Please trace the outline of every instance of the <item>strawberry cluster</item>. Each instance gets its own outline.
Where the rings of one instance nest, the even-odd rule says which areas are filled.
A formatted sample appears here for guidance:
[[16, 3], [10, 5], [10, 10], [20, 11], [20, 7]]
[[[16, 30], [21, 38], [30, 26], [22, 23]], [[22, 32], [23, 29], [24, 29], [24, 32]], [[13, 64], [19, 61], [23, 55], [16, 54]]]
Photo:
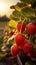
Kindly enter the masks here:
[[[36, 52], [33, 51], [33, 45], [32, 44], [28, 42], [27, 38], [22, 34], [23, 31], [24, 33], [25, 27], [27, 32], [30, 36], [34, 36], [32, 35], [36, 34], [36, 24], [28, 23], [27, 25], [23, 24], [20, 22], [18, 23], [17, 24], [16, 28], [18, 32], [19, 32], [21, 33], [16, 34], [14, 38], [15, 46], [14, 44], [11, 48], [11, 53], [14, 57], [15, 56], [19, 53], [20, 49], [22, 49], [24, 53], [31, 57], [32, 56], [36, 56]], [[20, 31], [21, 31], [22, 32], [20, 32]]]

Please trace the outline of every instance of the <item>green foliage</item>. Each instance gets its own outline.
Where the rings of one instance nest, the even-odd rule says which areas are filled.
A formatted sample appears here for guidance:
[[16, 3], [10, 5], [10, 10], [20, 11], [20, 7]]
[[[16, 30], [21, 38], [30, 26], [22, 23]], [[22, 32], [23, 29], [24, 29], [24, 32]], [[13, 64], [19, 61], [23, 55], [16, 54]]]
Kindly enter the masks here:
[[17, 4], [10, 7], [12, 9], [14, 9], [18, 11], [22, 11], [20, 10], [26, 5], [24, 3], [20, 3], [18, 2]]
[[19, 12], [15, 10], [14, 12], [13, 10], [12, 16], [19, 19], [21, 14], [19, 13], [21, 12]]
[[21, 2], [30, 3], [36, 1], [36, 0], [20, 0]]
[[0, 49], [3, 44], [3, 37], [5, 36], [0, 36]]
[[26, 63], [25, 61], [25, 65], [34, 65], [31, 61], [27, 61]]
[[35, 35], [29, 38], [30, 42], [31, 42], [36, 45], [36, 33]]
[[36, 2], [36, 0], [20, 0], [20, 2], [19, 2], [15, 5], [14, 5], [9, 8], [16, 10], [14, 11], [13, 12], [10, 18], [16, 21], [19, 21], [21, 16], [21, 20], [24, 20], [25, 17], [29, 19], [32, 19], [29, 17], [36, 17], [36, 10], [33, 8], [31, 8], [35, 6], [32, 6], [36, 3], [33, 2]]
[[34, 10], [31, 8], [23, 8], [21, 12], [24, 17], [29, 17], [33, 16], [34, 18], [35, 15]]
[[17, 18], [11, 15], [10, 18], [12, 20], [19, 21], [19, 18]]

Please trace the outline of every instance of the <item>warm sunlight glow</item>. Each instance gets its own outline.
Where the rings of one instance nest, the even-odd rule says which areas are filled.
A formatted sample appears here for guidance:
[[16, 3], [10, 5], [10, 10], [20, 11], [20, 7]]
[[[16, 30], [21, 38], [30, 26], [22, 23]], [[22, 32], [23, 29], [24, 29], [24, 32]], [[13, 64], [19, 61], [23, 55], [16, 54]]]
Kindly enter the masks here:
[[4, 3], [0, 3], [0, 11], [4, 10], [5, 6]]
[[5, 15], [8, 10], [7, 11], [7, 6], [5, 2], [0, 2], [0, 16], [1, 16]]
[[19, 1], [17, 0], [0, 0], [0, 17], [5, 15], [9, 17], [11, 15], [13, 10], [9, 8], [11, 7], [10, 6], [14, 4], [14, 5]]

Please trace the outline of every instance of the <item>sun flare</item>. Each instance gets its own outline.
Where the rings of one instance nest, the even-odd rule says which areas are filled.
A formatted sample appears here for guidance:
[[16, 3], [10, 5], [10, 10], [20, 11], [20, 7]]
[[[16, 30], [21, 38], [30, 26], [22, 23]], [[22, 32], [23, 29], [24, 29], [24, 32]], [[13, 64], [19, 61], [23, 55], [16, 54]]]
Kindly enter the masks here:
[[4, 2], [0, 2], [0, 16], [4, 16], [7, 12], [8, 11], [7, 8], [8, 10], [6, 3]]
[[0, 11], [4, 10], [5, 8], [5, 7], [4, 3], [0, 2]]

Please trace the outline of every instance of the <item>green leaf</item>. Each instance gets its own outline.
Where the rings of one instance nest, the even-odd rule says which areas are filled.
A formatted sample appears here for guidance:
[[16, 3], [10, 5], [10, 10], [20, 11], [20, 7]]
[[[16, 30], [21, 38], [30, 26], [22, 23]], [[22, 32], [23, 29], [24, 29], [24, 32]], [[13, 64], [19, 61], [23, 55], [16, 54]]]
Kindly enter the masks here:
[[12, 17], [12, 20], [18, 21], [20, 19], [18, 18]]
[[1, 51], [0, 56], [2, 58], [4, 57], [8, 54], [6, 53], [2, 53]]
[[20, 19], [18, 18], [17, 18], [12, 15], [11, 14], [10, 19], [13, 20], [18, 21]]
[[21, 2], [30, 3], [36, 1], [36, 0], [20, 0]]
[[21, 12], [21, 13], [24, 17], [28, 17], [35, 16], [35, 13], [33, 9], [29, 8], [23, 8]]
[[36, 19], [36, 17], [30, 17], [30, 19], [33, 23]]
[[15, 9], [15, 5], [13, 5], [9, 7], [11, 8], [9, 9]]
[[18, 3], [15, 5], [15, 9], [20, 12], [23, 7], [25, 6], [24, 3]]
[[25, 5], [23, 3], [19, 3], [19, 1], [17, 4], [10, 7], [12, 9], [14, 9], [18, 11], [22, 11], [21, 10]]
[[20, 17], [20, 13], [19, 12], [15, 10], [14, 12], [13, 10], [12, 16], [16, 18], [19, 18]]

